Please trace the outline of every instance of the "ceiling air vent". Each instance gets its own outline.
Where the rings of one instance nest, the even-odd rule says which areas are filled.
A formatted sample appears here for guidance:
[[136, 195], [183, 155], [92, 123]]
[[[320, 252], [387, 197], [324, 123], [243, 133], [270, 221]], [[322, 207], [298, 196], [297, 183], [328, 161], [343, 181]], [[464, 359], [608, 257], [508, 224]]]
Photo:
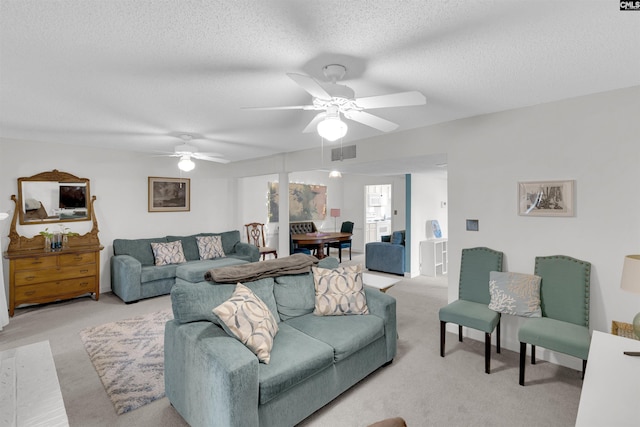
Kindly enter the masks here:
[[339, 147], [331, 150], [331, 161], [339, 161], [347, 159], [351, 159], [356, 158], [356, 145], [351, 145], [349, 146]]

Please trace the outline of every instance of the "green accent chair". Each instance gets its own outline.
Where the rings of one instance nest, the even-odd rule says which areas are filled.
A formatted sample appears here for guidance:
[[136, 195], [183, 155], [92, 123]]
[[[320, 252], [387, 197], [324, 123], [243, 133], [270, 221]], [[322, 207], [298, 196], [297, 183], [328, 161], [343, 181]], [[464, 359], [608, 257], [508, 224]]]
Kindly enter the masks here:
[[496, 343], [497, 353], [500, 353], [500, 313], [487, 308], [490, 302], [489, 283], [490, 271], [502, 271], [503, 263], [503, 253], [484, 247], [462, 249], [459, 286], [459, 299], [441, 308], [439, 312], [440, 326], [440, 356], [444, 357], [445, 347], [446, 323], [454, 323], [458, 325], [459, 342], [463, 342], [462, 331], [463, 326], [485, 332], [485, 373], [490, 374], [491, 333], [496, 329]]
[[531, 344], [531, 364], [535, 364], [535, 350], [537, 345], [550, 350], [580, 358], [583, 362], [582, 371], [582, 378], [584, 379], [591, 337], [589, 327], [590, 277], [591, 263], [566, 256], [558, 255], [556, 256], [536, 257], [535, 264], [535, 275], [541, 277], [541, 283], [540, 288], [542, 317], [529, 319], [519, 328], [518, 337], [520, 344], [520, 359], [519, 384], [524, 386], [525, 378], [525, 364], [527, 344]]

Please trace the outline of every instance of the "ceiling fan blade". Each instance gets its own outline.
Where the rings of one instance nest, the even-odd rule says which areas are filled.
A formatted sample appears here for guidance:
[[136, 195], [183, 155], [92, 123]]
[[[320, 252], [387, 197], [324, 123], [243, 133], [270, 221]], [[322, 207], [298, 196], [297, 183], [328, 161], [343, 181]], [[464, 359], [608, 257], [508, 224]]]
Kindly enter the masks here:
[[407, 92], [403, 92], [391, 94], [359, 98], [356, 99], [356, 103], [359, 107], [367, 109], [408, 106], [422, 105], [426, 104], [426, 99], [424, 95], [417, 91], [411, 91]]
[[310, 121], [308, 125], [304, 128], [303, 133], [308, 133], [316, 131], [318, 123], [324, 119], [327, 113], [323, 112], [318, 114]]
[[190, 157], [196, 158], [194, 159], [209, 161], [225, 164], [230, 163], [230, 161], [229, 160], [217, 157], [213, 157], [205, 155], [201, 153], [195, 153]]
[[286, 106], [264, 107], [241, 107], [241, 109], [250, 110], [312, 110], [316, 109], [316, 107], [312, 105], [301, 105], [297, 106]]
[[316, 80], [311, 77], [305, 75], [293, 73], [287, 73], [287, 75], [306, 91], [314, 97], [324, 100], [330, 100], [332, 97]]
[[382, 118], [363, 111], [352, 110], [344, 113], [344, 115], [346, 118], [363, 124], [384, 132], [389, 132], [397, 129], [399, 125], [395, 123]]

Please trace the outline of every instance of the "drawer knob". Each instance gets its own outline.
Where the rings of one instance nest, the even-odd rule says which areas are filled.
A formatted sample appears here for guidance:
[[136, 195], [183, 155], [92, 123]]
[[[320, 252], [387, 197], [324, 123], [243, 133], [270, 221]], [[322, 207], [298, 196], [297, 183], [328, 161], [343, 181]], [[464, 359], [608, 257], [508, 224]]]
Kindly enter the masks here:
[[30, 281], [35, 279], [37, 277], [35, 276], [29, 276], [24, 278], [26, 279], [24, 280]]
[[81, 287], [86, 287], [88, 286], [88, 282], [83, 282], [81, 283], [80, 284]]
[[79, 261], [83, 259], [83, 257], [81, 256], [77, 256], [73, 258], [75, 259], [73, 260]]
[[86, 273], [90, 270], [86, 269], [84, 269], [79, 271], [82, 273]]
[[29, 291], [25, 292], [26, 297], [27, 296], [31, 296], [35, 294], [37, 292], [33, 291]]

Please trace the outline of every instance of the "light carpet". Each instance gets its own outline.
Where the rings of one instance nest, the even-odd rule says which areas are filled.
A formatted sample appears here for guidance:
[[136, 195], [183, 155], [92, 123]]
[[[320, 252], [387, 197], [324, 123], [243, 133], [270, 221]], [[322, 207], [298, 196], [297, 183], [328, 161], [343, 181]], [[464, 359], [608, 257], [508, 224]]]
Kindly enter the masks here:
[[108, 395], [119, 415], [140, 407], [164, 396], [164, 324], [173, 318], [172, 311], [167, 309], [141, 316], [83, 329], [80, 333], [80, 337]]

